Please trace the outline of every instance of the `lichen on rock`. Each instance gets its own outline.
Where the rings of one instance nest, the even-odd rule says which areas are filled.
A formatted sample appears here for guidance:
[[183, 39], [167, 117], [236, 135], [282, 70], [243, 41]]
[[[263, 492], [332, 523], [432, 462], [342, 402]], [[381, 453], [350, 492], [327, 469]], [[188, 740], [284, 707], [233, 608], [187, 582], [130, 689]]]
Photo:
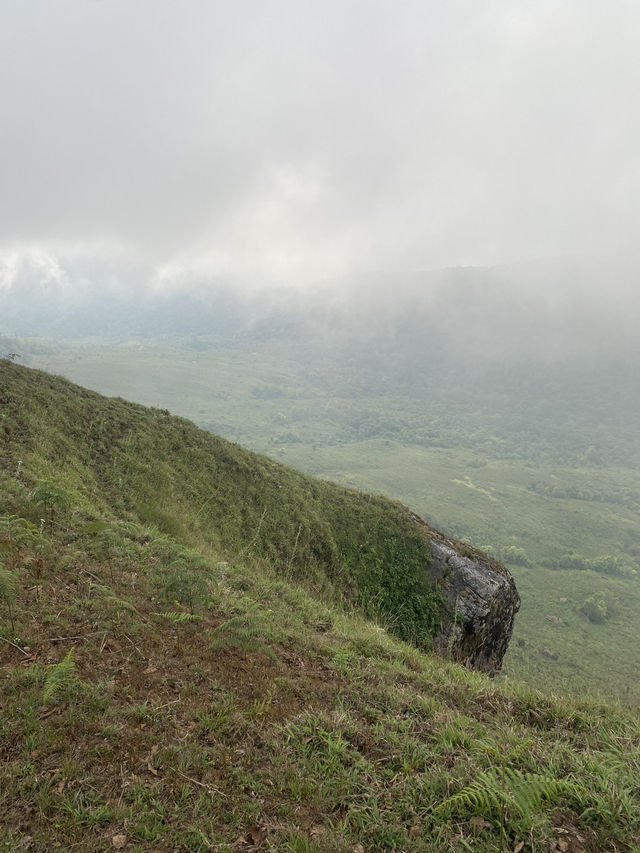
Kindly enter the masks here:
[[450, 620], [444, 621], [434, 640], [434, 647], [440, 652], [472, 669], [493, 673], [499, 670], [513, 630], [514, 618], [520, 606], [520, 599], [513, 578], [504, 566], [474, 549], [465, 549], [469, 554], [460, 554], [460, 544], [432, 530], [431, 547], [432, 560], [429, 570], [432, 582], [440, 588], [451, 615]]

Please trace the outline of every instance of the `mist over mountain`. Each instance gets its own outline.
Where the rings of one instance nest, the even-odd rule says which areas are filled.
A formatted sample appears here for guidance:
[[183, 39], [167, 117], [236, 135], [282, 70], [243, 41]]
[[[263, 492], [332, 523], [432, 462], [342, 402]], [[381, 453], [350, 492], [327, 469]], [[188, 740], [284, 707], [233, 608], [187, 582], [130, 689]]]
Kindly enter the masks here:
[[[554, 448], [555, 457], [578, 459], [583, 455], [612, 464], [640, 465], [640, 443], [634, 425], [640, 413], [640, 391], [636, 380], [640, 349], [635, 327], [638, 298], [636, 266], [602, 261], [572, 261], [369, 276], [318, 284], [315, 288], [247, 289], [192, 274], [163, 280], [154, 269], [129, 262], [83, 258], [25, 257], [10, 270], [5, 266], [2, 280], [0, 333], [10, 337], [124, 340], [179, 339], [196, 350], [235, 345], [257, 354], [275, 344], [281, 363], [296, 373], [307, 388], [349, 398], [402, 395], [421, 401], [446, 422], [458, 424], [458, 442], [466, 443], [479, 425], [501, 442], [523, 441]], [[371, 434], [391, 437], [375, 426]]]

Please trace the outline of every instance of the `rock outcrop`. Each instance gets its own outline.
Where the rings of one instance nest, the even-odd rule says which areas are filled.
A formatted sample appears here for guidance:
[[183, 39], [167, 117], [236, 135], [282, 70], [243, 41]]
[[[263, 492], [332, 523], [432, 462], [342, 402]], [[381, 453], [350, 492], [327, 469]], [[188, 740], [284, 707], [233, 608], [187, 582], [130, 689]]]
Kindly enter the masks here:
[[493, 673], [499, 670], [513, 630], [514, 618], [520, 606], [520, 599], [512, 576], [500, 563], [436, 531], [430, 530], [432, 561], [429, 569], [432, 582], [440, 588], [452, 617], [434, 638], [434, 645], [439, 652], [472, 669]]

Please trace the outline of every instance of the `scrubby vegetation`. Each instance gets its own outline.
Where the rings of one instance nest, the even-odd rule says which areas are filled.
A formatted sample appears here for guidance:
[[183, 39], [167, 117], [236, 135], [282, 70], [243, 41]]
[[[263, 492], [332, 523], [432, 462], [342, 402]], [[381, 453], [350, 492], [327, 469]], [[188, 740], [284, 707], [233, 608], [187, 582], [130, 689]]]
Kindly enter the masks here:
[[[275, 851], [315, 853], [362, 851], [631, 851], [640, 844], [640, 719], [632, 712], [612, 705], [543, 695], [514, 684], [498, 683], [420, 650], [360, 615], [365, 611], [388, 619], [399, 594], [389, 585], [385, 600], [372, 601], [362, 594], [387, 558], [408, 568], [396, 583], [416, 585], [410, 570], [421, 543], [407, 535], [398, 505], [316, 483], [199, 432], [185, 421], [93, 395], [50, 377], [1, 364], [0, 561], [13, 583], [0, 604], [0, 850]], [[423, 639], [410, 621], [404, 631], [415, 643]], [[349, 539], [367, 544], [362, 555], [347, 547]], [[382, 532], [367, 529], [368, 511]]]

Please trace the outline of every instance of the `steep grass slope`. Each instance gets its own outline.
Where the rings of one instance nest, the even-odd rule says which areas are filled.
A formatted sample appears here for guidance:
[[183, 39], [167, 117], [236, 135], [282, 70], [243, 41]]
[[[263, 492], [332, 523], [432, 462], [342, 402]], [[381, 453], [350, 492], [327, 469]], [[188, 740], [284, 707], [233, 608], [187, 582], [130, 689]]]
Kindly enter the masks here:
[[[0, 370], [2, 464], [0, 496], [0, 850], [277, 851], [300, 853], [363, 851], [631, 851], [640, 845], [640, 720], [630, 711], [591, 702], [547, 697], [473, 673], [422, 652], [344, 607], [350, 599], [379, 610], [362, 592], [395, 532], [408, 539], [406, 565], [422, 546], [403, 526], [404, 512], [394, 504], [326, 487], [197, 431], [185, 421], [98, 396], [44, 375], [2, 362]], [[257, 484], [261, 467], [272, 481], [266, 494]], [[365, 538], [372, 522], [381, 530], [381, 540]], [[367, 545], [363, 557], [352, 553], [360, 536]], [[305, 532], [315, 507], [314, 538]], [[282, 532], [287, 511], [295, 516]]]
[[77, 506], [77, 513], [93, 518], [92, 505], [111, 508], [121, 517], [151, 524], [189, 546], [205, 546], [224, 556], [247, 551], [265, 558], [290, 578], [301, 578], [326, 597], [358, 604], [367, 615], [380, 617], [400, 636], [427, 647], [441, 614], [441, 602], [429, 585], [426, 567], [430, 561], [428, 538], [402, 506], [383, 498], [343, 489], [299, 473], [203, 431], [166, 411], [151, 410], [120, 400], [107, 399], [62, 380], [4, 361], [0, 369], [0, 403], [2, 410], [0, 449], [6, 471], [16, 470], [20, 461], [24, 485], [49, 489], [52, 509], [57, 500]]

